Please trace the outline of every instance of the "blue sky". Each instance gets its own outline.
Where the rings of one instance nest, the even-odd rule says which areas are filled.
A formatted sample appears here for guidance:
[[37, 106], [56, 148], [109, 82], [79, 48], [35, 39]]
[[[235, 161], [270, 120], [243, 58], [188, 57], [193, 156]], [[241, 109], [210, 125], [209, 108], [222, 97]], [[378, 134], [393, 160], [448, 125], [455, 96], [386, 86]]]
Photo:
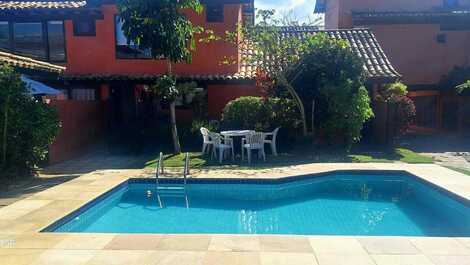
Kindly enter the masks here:
[[313, 14], [314, 7], [316, 0], [255, 0], [255, 7], [259, 9], [275, 9], [277, 14], [281, 14], [285, 13], [290, 12], [297, 18], [301, 21], [309, 20], [307, 18]]

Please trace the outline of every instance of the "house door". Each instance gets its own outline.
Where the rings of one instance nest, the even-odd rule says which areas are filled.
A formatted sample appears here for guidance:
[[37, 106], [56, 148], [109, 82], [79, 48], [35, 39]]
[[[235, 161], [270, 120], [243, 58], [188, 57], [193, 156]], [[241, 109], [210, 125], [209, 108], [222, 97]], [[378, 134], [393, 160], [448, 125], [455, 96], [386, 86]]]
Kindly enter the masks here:
[[438, 129], [438, 107], [439, 97], [436, 95], [425, 95], [423, 96], [416, 96], [412, 97], [416, 109], [415, 126], [423, 128], [432, 129]]
[[448, 100], [444, 99], [442, 103], [442, 125], [443, 129], [450, 131], [453, 131], [458, 130], [459, 108], [459, 103], [457, 100], [453, 99]]
[[111, 130], [123, 128], [132, 124], [135, 120], [136, 110], [134, 90], [133, 86], [124, 84], [125, 85], [111, 85], [110, 90], [110, 126]]

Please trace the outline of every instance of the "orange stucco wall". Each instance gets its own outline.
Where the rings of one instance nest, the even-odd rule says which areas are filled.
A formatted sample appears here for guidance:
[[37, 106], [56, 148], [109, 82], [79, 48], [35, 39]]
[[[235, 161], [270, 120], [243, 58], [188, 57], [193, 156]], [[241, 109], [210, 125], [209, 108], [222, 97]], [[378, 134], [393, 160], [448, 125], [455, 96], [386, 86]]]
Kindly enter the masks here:
[[87, 151], [88, 148], [97, 142], [104, 133], [106, 121], [105, 103], [97, 101], [56, 100], [52, 100], [50, 105], [57, 109], [61, 123], [61, 128], [58, 135], [49, 147], [49, 163], [55, 163], [60, 162], [80, 155]]
[[254, 84], [233, 84], [235, 85], [210, 84], [207, 86], [208, 92], [208, 113], [211, 118], [220, 118], [223, 109], [228, 102], [239, 97], [244, 96], [260, 96], [263, 94], [262, 90]]
[[[114, 17], [117, 12], [116, 5], [104, 5], [102, 8], [104, 19], [96, 21], [96, 36], [73, 36], [73, 24], [70, 20], [65, 22], [67, 57], [67, 74], [153, 74], [164, 73], [166, 69], [166, 64], [164, 60], [134, 59], [116, 59], [115, 48], [115, 38]], [[179, 64], [174, 67], [175, 74], [200, 74], [233, 73], [238, 70], [238, 65], [220, 65], [224, 56], [238, 56], [237, 49], [235, 45], [219, 40], [208, 44], [202, 43], [197, 43], [197, 49], [193, 56], [193, 60], [192, 64]], [[205, 23], [205, 13], [199, 15], [193, 12], [186, 12], [193, 23], [214, 30], [216, 34], [222, 36], [226, 30], [233, 31], [236, 29], [236, 24], [241, 21], [241, 5], [224, 5], [224, 23]]]
[[[326, 18], [325, 23], [326, 28], [334, 29], [337, 28], [348, 28], [352, 27], [352, 11], [366, 11], [387, 12], [432, 11], [443, 7], [443, 0], [326, 0]], [[459, 5], [465, 7], [470, 7], [470, 0], [459, 0]]]
[[[462, 65], [470, 63], [470, 31], [449, 31], [441, 32], [438, 25], [431, 24], [411, 25], [404, 24], [402, 25], [375, 25], [371, 27], [382, 47], [393, 64], [396, 68], [403, 76], [405, 83], [410, 84], [435, 84], [456, 65]], [[445, 33], [447, 39], [446, 43], [438, 43], [436, 39], [439, 33]]]
[[[455, 66], [470, 63], [470, 31], [441, 31], [439, 24], [377, 24], [364, 26], [372, 29], [382, 47], [394, 66], [403, 76], [403, 80], [408, 84], [435, 84]], [[361, 25], [352, 25], [352, 12], [357, 11], [430, 11], [442, 7], [443, 0], [396, 0], [392, 1], [386, 0], [327, 0], [326, 28], [344, 28], [361, 27]], [[437, 34], [446, 34], [446, 43], [437, 43]], [[460, 6], [470, 6], [470, 0], [459, 0]]]

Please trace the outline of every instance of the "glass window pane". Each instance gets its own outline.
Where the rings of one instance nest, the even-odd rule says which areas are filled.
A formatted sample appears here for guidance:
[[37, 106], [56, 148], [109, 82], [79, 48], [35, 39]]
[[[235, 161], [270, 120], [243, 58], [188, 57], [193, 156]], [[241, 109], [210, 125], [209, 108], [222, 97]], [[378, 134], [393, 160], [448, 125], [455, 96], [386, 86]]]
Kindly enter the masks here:
[[42, 23], [38, 22], [30, 22], [26, 23], [14, 23], [13, 28], [14, 35], [13, 40], [14, 46], [14, 50], [18, 53], [40, 59], [45, 59], [46, 54], [43, 36]]
[[74, 36], [96, 36], [96, 31], [95, 20], [93, 19], [75, 19], [77, 20], [73, 20], [73, 24]]
[[63, 21], [50, 21], [47, 23], [48, 31], [49, 58], [50, 61], [65, 61], [65, 45], [64, 36]]
[[221, 4], [213, 4], [206, 6], [206, 21], [211, 23], [218, 22], [224, 22], [224, 6]]
[[8, 22], [4, 21], [0, 21], [0, 49], [3, 50], [8, 50], [10, 49], [9, 42], [9, 26]]
[[150, 49], [143, 50], [139, 49], [137, 45], [132, 42], [129, 44], [127, 43], [127, 39], [122, 29], [122, 22], [119, 16], [115, 16], [115, 25], [116, 47], [116, 54], [117, 58], [127, 59], [132, 58], [151, 58], [151, 54]]

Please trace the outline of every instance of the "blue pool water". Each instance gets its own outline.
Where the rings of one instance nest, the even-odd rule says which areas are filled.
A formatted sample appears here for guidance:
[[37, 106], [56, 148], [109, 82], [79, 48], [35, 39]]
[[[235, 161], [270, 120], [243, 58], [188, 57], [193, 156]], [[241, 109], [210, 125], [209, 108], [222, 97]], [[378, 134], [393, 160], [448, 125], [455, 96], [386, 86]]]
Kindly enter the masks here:
[[470, 209], [468, 201], [458, 199], [409, 175], [361, 174], [338, 173], [324, 176], [312, 176], [279, 181], [248, 183], [237, 181], [191, 181], [187, 187], [187, 202], [184, 196], [166, 195], [161, 193], [162, 208], [159, 203], [154, 183], [147, 180], [135, 180], [127, 182], [81, 209], [50, 226], [44, 231], [65, 232], [142, 233], [193, 233], [248, 234], [357, 235], [423, 236], [470, 236]]

